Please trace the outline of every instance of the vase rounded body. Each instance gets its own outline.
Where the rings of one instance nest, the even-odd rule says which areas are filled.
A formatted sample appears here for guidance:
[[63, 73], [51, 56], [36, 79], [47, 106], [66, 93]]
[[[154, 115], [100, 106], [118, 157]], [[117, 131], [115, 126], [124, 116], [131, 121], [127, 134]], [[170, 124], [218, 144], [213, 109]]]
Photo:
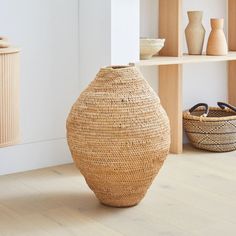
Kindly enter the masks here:
[[185, 30], [186, 42], [187, 42], [188, 52], [191, 55], [201, 55], [202, 53], [204, 42], [205, 34], [205, 30], [202, 24], [202, 20], [203, 12], [201, 11], [189, 11], [188, 13], [189, 23]]
[[100, 70], [95, 79], [91, 83], [86, 90], [82, 92], [80, 96], [73, 106], [67, 120], [67, 139], [73, 159], [86, 181], [102, 204], [117, 207], [126, 207], [138, 204], [145, 194], [162, 165], [169, 151], [170, 139], [170, 131], [168, 118], [163, 108], [157, 95], [148, 84], [136, 67], [108, 67]]
[[228, 47], [225, 35], [223, 31], [224, 21], [224, 19], [211, 19], [211, 24], [212, 30], [209, 36], [208, 42], [207, 45], [207, 52], [206, 50], [207, 55], [219, 56], [226, 55], [228, 52]]

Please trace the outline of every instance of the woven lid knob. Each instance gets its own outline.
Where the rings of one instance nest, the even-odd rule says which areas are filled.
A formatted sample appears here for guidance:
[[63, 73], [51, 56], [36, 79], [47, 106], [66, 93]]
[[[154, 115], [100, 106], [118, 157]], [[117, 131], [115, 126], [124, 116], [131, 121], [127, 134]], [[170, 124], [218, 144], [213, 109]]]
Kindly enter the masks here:
[[3, 36], [0, 36], [0, 48], [7, 48], [11, 45], [10, 44], [7, 38]]

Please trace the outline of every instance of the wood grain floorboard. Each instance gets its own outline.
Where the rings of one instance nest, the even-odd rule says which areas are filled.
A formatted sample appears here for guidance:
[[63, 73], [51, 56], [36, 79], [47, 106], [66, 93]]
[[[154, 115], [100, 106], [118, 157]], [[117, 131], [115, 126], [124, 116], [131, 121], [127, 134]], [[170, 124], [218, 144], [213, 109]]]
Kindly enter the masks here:
[[186, 146], [183, 155], [170, 155], [142, 202], [136, 207], [121, 209], [107, 207], [100, 204], [87, 186], [83, 177], [72, 164], [19, 173], [10, 175], [0, 176], [0, 236], [43, 236], [56, 235], [69, 236], [73, 235], [80, 236], [114, 236], [126, 235], [133, 236], [157, 236], [232, 236], [236, 235], [236, 152], [222, 153], [215, 153], [203, 152]]

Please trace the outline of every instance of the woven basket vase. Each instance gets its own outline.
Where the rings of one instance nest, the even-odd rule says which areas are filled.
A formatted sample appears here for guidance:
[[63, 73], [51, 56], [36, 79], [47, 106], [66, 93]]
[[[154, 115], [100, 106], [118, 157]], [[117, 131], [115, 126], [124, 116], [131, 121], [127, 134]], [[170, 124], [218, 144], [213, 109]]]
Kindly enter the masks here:
[[67, 120], [67, 136], [68, 142], [74, 161], [81, 172], [90, 188], [93, 190], [100, 202], [106, 205], [118, 207], [126, 207], [138, 204], [145, 194], [161, 167], [169, 151], [170, 139], [170, 135], [169, 122], [166, 114], [160, 103], [159, 98], [145, 80], [139, 71], [133, 66], [128, 67], [116, 66], [101, 69], [95, 79], [81, 95], [73, 106]]

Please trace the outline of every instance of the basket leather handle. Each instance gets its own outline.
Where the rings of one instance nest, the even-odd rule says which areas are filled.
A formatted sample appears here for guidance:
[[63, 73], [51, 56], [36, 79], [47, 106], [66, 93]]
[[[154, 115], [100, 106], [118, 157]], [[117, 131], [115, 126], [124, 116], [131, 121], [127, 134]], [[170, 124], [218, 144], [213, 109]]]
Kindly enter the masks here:
[[189, 110], [190, 113], [194, 111], [199, 107], [204, 107], [205, 109], [204, 113], [200, 116], [203, 117], [207, 117], [209, 112], [209, 108], [208, 104], [204, 103], [199, 103], [195, 105], [191, 108]]
[[217, 102], [217, 105], [222, 109], [226, 109], [227, 108], [235, 112], [236, 112], [236, 107], [233, 106], [229, 104], [221, 102]]

